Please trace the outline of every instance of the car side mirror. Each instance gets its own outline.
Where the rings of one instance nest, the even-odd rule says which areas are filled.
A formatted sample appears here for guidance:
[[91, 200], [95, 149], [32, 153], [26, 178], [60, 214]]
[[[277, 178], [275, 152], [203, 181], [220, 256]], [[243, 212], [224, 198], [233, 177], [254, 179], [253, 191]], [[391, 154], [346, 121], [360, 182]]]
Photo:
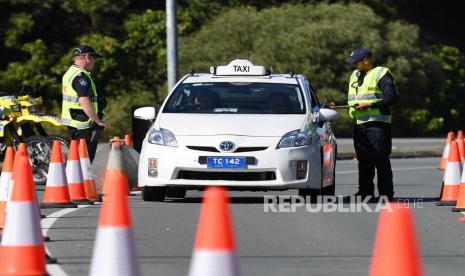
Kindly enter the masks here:
[[338, 119], [339, 115], [337, 111], [330, 109], [325, 108], [321, 108], [319, 111], [319, 120], [325, 122], [334, 121]]
[[155, 120], [156, 116], [158, 112], [157, 108], [153, 107], [143, 107], [136, 109], [134, 112], [134, 118], [144, 120]]
[[143, 141], [145, 137], [147, 132], [150, 128], [156, 118], [157, 115], [160, 108], [158, 107], [139, 107], [136, 106], [132, 107], [133, 113], [132, 124], [133, 146], [136, 151], [140, 153], [142, 147]]

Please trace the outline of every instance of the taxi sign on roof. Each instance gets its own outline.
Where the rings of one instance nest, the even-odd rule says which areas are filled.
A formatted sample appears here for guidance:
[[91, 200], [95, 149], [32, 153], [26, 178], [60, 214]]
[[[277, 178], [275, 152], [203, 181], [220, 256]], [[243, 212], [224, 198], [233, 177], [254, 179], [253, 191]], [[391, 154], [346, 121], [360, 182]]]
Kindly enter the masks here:
[[217, 76], [264, 76], [269, 75], [269, 73], [264, 66], [257, 66], [248, 60], [244, 59], [238, 59], [231, 61], [228, 65], [224, 66], [218, 66], [217, 68], [211, 67], [211, 73]]

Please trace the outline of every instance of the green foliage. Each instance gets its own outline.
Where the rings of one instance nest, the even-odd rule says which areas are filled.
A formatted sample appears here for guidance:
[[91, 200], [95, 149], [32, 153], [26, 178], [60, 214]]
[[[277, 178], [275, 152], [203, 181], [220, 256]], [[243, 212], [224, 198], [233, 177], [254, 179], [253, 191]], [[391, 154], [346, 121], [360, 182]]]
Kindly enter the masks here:
[[433, 96], [433, 100], [431, 106], [444, 122], [443, 131], [454, 129], [462, 125], [465, 107], [465, 60], [463, 55], [457, 48], [445, 45], [434, 45], [432, 48], [433, 54], [438, 62], [441, 69], [442, 76], [444, 80], [443, 84]]
[[19, 45], [21, 37], [26, 34], [31, 30], [34, 25], [34, 21], [32, 19], [31, 15], [24, 13], [16, 13], [11, 15], [9, 19], [9, 25], [5, 33], [4, 45], [9, 48], [14, 47]]
[[18, 61], [9, 63], [6, 71], [0, 71], [0, 82], [4, 91], [17, 91], [22, 84], [33, 85], [37, 82], [43, 85], [52, 85], [56, 81], [48, 73], [48, 69], [50, 65], [50, 61], [46, 58], [47, 54], [47, 50], [44, 41], [39, 39], [32, 42], [26, 43], [20, 49], [30, 57], [25, 61]]
[[[419, 45], [419, 30], [417, 26], [401, 21], [389, 21], [378, 15], [369, 7], [359, 4], [327, 4], [311, 5], [297, 4], [269, 8], [258, 11], [250, 6], [228, 10], [207, 24], [198, 32], [181, 40], [181, 68], [185, 71], [192, 67], [205, 72], [210, 65], [227, 64], [230, 60], [240, 57], [247, 57], [257, 64], [271, 65], [275, 72], [287, 72], [291, 69], [308, 77], [315, 87], [319, 89], [318, 96], [329, 101], [340, 101], [346, 99], [348, 79], [353, 69], [348, 65], [343, 63], [344, 58], [356, 47], [369, 47], [374, 51], [376, 63], [390, 68], [397, 81], [399, 99], [394, 111], [395, 135], [416, 135], [437, 132], [442, 126], [443, 120], [435, 113], [428, 111], [431, 87], [437, 88], [437, 79], [428, 77], [439, 66], [428, 50]], [[347, 126], [348, 120], [344, 118], [334, 125], [337, 133], [344, 136], [350, 136]]]

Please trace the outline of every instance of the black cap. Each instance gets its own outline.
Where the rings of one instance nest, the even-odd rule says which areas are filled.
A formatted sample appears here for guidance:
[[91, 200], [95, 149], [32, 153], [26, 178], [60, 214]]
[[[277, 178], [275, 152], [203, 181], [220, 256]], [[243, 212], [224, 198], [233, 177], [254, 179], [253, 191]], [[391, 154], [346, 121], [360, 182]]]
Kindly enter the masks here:
[[73, 52], [74, 56], [92, 55], [93, 56], [96, 58], [101, 57], [91, 46], [85, 45], [81, 45], [77, 47], [75, 47]]
[[351, 55], [344, 60], [344, 61], [349, 64], [353, 64], [360, 60], [361, 60], [365, 58], [372, 58], [372, 53], [369, 49], [365, 48], [357, 48], [350, 54]]

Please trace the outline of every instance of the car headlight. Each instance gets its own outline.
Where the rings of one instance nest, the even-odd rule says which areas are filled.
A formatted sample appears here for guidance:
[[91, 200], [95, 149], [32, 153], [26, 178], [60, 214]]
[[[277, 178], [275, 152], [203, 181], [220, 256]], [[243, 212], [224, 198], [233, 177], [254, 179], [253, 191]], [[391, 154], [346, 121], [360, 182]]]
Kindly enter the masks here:
[[177, 147], [178, 145], [177, 141], [174, 134], [168, 130], [161, 128], [160, 129], [160, 130], [156, 129], [152, 129], [148, 137], [148, 142], [152, 144], [164, 145], [166, 146]]
[[295, 130], [285, 134], [281, 139], [277, 147], [277, 148], [298, 147], [307, 145], [311, 144], [311, 139], [310, 132], [307, 130], [302, 131], [300, 130]]

